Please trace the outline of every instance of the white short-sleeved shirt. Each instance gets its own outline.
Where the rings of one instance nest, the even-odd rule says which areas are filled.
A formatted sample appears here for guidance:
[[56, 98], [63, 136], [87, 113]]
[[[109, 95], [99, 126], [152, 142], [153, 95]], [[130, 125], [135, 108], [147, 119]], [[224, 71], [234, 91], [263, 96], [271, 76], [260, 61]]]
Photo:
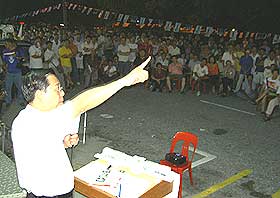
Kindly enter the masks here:
[[129, 53], [130, 52], [130, 48], [127, 44], [125, 45], [120, 44], [118, 47], [118, 57], [120, 62], [127, 62], [129, 59], [129, 55], [120, 55], [119, 52], [127, 53], [127, 52]]
[[46, 61], [50, 61], [49, 65], [48, 63], [49, 68], [55, 67], [59, 66], [59, 62], [58, 58], [54, 52], [54, 51], [47, 49], [44, 54], [44, 60]]
[[[196, 64], [194, 67], [193, 73], [197, 73], [198, 76], [201, 77], [208, 75], [208, 68], [207, 66], [201, 67], [200, 64]], [[196, 80], [198, 79], [196, 75], [193, 74], [193, 76], [195, 79]]]
[[52, 196], [61, 195], [70, 192], [74, 187], [74, 179], [73, 170], [65, 149], [63, 142], [64, 137], [69, 134], [78, 133], [79, 117], [76, 119], [72, 118], [73, 112], [72, 102], [70, 101], [53, 110], [48, 112], [42, 112], [29, 105], [19, 113], [13, 122], [12, 127], [12, 137], [17, 173], [20, 187], [21, 187], [31, 192], [37, 196]]
[[30, 60], [30, 68], [33, 69], [42, 69], [43, 67], [43, 65], [42, 58], [33, 58], [32, 56], [36, 55], [40, 56], [42, 55], [42, 51], [41, 48], [37, 48], [35, 45], [31, 45], [33, 46], [30, 46], [29, 50]]

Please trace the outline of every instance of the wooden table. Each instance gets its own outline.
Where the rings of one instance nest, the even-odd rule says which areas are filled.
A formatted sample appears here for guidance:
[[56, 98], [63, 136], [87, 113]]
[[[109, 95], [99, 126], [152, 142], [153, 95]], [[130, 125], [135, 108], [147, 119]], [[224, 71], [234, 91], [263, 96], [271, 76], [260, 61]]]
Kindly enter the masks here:
[[[75, 185], [75, 190], [83, 195], [88, 197], [91, 198], [115, 198], [115, 196], [89, 185], [85, 182], [75, 177], [75, 181], [74, 179]], [[165, 196], [172, 192], [173, 184], [173, 182], [170, 183], [165, 181], [162, 181], [156, 185], [139, 197], [142, 198], [160, 198]]]

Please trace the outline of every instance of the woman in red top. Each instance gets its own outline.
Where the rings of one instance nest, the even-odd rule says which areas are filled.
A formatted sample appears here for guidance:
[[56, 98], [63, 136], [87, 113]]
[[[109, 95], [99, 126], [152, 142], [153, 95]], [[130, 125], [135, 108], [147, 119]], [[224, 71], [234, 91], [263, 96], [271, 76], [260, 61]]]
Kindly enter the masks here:
[[209, 82], [210, 88], [211, 88], [213, 93], [218, 93], [219, 89], [219, 71], [218, 64], [217, 64], [215, 59], [214, 56], [210, 56], [209, 58], [208, 65], [207, 64], [208, 70]]

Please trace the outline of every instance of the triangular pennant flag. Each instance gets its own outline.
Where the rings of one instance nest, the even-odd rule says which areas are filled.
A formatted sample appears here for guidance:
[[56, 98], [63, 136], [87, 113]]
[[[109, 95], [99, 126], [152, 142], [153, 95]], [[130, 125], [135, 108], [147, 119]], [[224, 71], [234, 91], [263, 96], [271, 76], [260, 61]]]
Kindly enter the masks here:
[[254, 37], [255, 33], [251, 33], [250, 36], [252, 39]]
[[148, 26], [151, 26], [153, 21], [153, 19], [149, 18], [148, 21]]
[[82, 13], [83, 13], [88, 9], [86, 8], [88, 7], [84, 6], [81, 12]]
[[170, 31], [172, 26], [172, 22], [171, 21], [167, 21], [164, 27], [165, 32], [166, 31]]
[[276, 44], [280, 43], [280, 35], [275, 34], [273, 38], [272, 44]]
[[98, 15], [98, 18], [101, 18], [104, 12], [104, 10], [101, 10]]
[[72, 10], [75, 10], [78, 6], [78, 4], [74, 4]]
[[86, 14], [89, 15], [92, 10], [94, 9], [92, 8], [88, 8], [88, 10]]
[[139, 23], [141, 27], [143, 24], [144, 26], [146, 18], [144, 17], [140, 17]]
[[173, 32], [174, 31], [175, 32], [179, 32], [180, 31], [181, 23], [177, 22], [176, 21], [174, 28]]
[[52, 9], [52, 6], [50, 6], [47, 11], [48, 14]]
[[123, 18], [124, 14], [119, 14], [117, 20], [119, 22], [121, 22]]
[[92, 14], [92, 15], [96, 15], [100, 13], [102, 10], [98, 9], [93, 9]]
[[213, 27], [208, 26], [206, 29], [205, 35], [206, 37], [210, 37], [210, 36], [214, 31]]
[[104, 19], [107, 20], [109, 18], [110, 12], [108, 11], [106, 11], [104, 15]]
[[130, 15], [129, 22], [134, 23], [136, 23], [138, 17], [136, 16]]
[[70, 3], [68, 6], [69, 11], [73, 6], [73, 3]]
[[128, 19], [129, 19], [129, 15], [125, 15], [123, 18], [123, 23], [127, 23]]
[[42, 13], [44, 13], [49, 9], [47, 8], [43, 8], [39, 11]]
[[194, 34], [200, 34], [202, 27], [202, 26], [197, 25], [195, 29]]

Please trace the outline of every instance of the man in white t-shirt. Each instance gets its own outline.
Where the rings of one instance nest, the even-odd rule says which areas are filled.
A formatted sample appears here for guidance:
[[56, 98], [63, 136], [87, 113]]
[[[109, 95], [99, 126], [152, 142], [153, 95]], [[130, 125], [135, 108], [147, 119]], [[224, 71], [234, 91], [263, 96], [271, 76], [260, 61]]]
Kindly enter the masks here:
[[203, 58], [200, 64], [195, 65], [193, 70], [192, 85], [192, 91], [194, 94], [195, 86], [197, 87], [197, 96], [200, 96], [200, 89], [201, 85], [203, 85], [204, 93], [206, 90], [206, 85], [208, 78], [208, 74], [207, 59], [205, 58]]
[[38, 39], [36, 39], [34, 43], [34, 45], [30, 46], [29, 50], [30, 60], [30, 66], [29, 66], [31, 70], [35, 72], [43, 69], [43, 59], [42, 61], [43, 52], [41, 47], [40, 40]]
[[130, 51], [129, 58], [128, 58], [130, 63], [133, 63], [135, 61], [137, 52], [138, 50], [138, 44], [136, 42], [135, 37], [132, 37], [129, 41], [128, 45], [130, 49]]
[[46, 63], [47, 63], [49, 68], [53, 70], [55, 74], [58, 78], [63, 88], [65, 88], [65, 83], [64, 78], [63, 71], [60, 65], [59, 59], [54, 51], [53, 51], [52, 47], [52, 43], [53, 42], [49, 41], [45, 44], [47, 44], [47, 48], [44, 53], [44, 59]]
[[117, 54], [117, 55], [119, 59], [119, 63], [118, 67], [120, 75], [124, 75], [128, 73], [130, 69], [129, 61], [130, 49], [129, 45], [126, 42], [126, 38], [124, 37], [123, 36], [120, 40], [120, 44], [118, 45]]
[[12, 127], [12, 138], [18, 179], [20, 187], [28, 191], [27, 198], [36, 198], [42, 197], [55, 198], [59, 197], [68, 198], [73, 198], [72, 192], [74, 187], [74, 176], [71, 164], [68, 158], [65, 147], [71, 147], [77, 145], [78, 141], [78, 137], [77, 133], [79, 122], [79, 118], [81, 114], [101, 104], [125, 86], [129, 86], [144, 81], [148, 79], [148, 72], [143, 69], [150, 60], [150, 56], [148, 59], [123, 78], [106, 85], [100, 87], [88, 89], [72, 99], [64, 103], [64, 92], [56, 76], [52, 74], [31, 74], [25, 81], [23, 87], [23, 93], [28, 105], [18, 115], [13, 122]]

